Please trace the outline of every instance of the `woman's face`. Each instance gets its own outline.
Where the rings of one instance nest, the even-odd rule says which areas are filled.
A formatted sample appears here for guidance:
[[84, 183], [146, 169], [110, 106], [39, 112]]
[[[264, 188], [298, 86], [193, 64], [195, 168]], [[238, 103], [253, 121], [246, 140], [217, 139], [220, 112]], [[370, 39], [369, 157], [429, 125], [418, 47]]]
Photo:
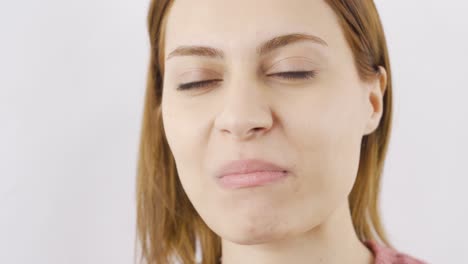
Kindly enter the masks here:
[[[374, 111], [371, 94], [379, 90], [377, 82], [360, 82], [354, 63], [351, 50], [348, 46], [334, 12], [324, 1], [304, 0], [242, 0], [230, 1], [208, 0], [176, 0], [169, 13], [165, 42], [165, 68], [163, 84], [162, 114], [165, 133], [176, 162], [179, 177], [185, 191], [196, 210], [209, 227], [222, 238], [241, 244], [258, 243], [304, 232], [323, 222], [332, 211], [346, 202], [357, 174], [362, 136], [375, 130], [380, 115]], [[248, 188], [227, 189], [220, 186], [216, 180], [216, 171], [227, 162], [240, 159], [261, 159], [278, 164], [288, 169], [290, 176], [276, 183]], [[308, 40], [275, 42], [284, 44], [271, 49], [258, 47], [272, 38], [293, 33], [300, 33], [315, 36]], [[223, 54], [205, 51], [194, 54], [186, 50], [167, 56], [179, 46], [204, 46], [219, 49]], [[178, 85], [208, 80], [216, 80], [190, 90], [178, 90]], [[291, 71], [307, 71], [306, 75], [283, 76], [274, 74]]]

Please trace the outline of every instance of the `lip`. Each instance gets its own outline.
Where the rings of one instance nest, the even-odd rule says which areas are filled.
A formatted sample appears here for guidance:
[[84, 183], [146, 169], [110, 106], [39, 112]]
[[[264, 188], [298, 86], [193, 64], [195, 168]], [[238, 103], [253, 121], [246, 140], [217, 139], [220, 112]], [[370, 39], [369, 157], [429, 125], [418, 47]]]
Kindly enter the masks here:
[[273, 183], [282, 179], [289, 175], [288, 170], [282, 166], [260, 159], [249, 159], [245, 160], [239, 160], [230, 162], [221, 167], [216, 173], [216, 177], [220, 185], [225, 188], [232, 189], [251, 187]]

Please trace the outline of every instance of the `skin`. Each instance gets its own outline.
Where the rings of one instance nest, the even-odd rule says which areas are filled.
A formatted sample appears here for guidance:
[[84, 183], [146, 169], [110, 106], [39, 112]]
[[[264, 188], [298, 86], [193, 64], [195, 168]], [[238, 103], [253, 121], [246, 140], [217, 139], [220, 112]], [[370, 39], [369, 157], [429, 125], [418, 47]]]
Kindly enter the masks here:
[[[204, 0], [177, 0], [170, 11], [165, 39], [165, 57], [180, 45], [203, 45], [220, 49], [226, 54], [224, 59], [195, 56], [176, 56], [165, 60], [164, 67], [162, 109], [163, 123], [168, 142], [174, 156], [180, 180], [186, 193], [196, 210], [209, 227], [222, 238], [222, 259], [224, 264], [276, 263], [373, 263], [372, 253], [357, 237], [354, 231], [348, 205], [348, 196], [356, 179], [362, 137], [376, 130], [381, 117], [386, 81], [385, 69], [381, 68], [381, 74], [369, 82], [360, 81], [353, 61], [352, 52], [346, 41], [333, 11], [325, 2], [317, 0], [238, 0], [234, 1]], [[221, 188], [215, 181], [215, 171], [228, 160], [259, 158], [287, 167], [290, 176], [279, 182], [258, 187], [229, 190]], [[256, 54], [257, 44], [279, 35], [298, 32], [319, 36], [327, 45], [304, 41], [285, 46], [261, 57]], [[290, 80], [268, 75], [280, 71], [316, 71], [315, 78]], [[183, 91], [176, 90], [179, 84], [214, 79], [223, 80], [209, 86]]]

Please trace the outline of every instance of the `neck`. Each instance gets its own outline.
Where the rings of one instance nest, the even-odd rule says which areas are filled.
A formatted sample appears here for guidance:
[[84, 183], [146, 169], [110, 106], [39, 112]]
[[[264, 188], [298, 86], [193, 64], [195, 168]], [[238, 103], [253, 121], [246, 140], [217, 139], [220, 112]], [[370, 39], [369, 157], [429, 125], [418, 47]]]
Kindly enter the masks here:
[[250, 264], [261, 264], [265, 263], [272, 264], [288, 263], [307, 264], [313, 263], [330, 264], [346, 263], [367, 264], [373, 264], [373, 253], [357, 238], [353, 225], [347, 200], [343, 205], [339, 207], [321, 224], [297, 236], [255, 245], [241, 245], [222, 239], [222, 264], [233, 264], [237, 263]]

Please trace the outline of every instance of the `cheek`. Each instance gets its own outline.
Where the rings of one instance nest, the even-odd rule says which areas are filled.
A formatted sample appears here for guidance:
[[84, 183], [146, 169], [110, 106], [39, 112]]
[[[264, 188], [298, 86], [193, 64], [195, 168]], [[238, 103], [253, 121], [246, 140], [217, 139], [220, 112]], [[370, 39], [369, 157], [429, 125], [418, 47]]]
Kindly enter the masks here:
[[335, 93], [330, 88], [328, 93], [323, 93], [318, 96], [313, 96], [300, 101], [283, 114], [290, 118], [284, 118], [287, 123], [287, 137], [297, 149], [297, 155], [300, 171], [298, 172], [306, 183], [301, 191], [311, 199], [327, 203], [333, 199], [340, 199], [345, 197], [349, 194], [355, 179], [359, 162], [360, 151], [362, 119], [361, 110], [362, 106], [358, 94], [342, 93], [343, 89], [335, 89]]
[[[185, 118], [183, 112], [177, 109], [174, 105], [166, 106], [165, 107], [163, 103], [163, 109], [162, 114], [164, 130], [167, 141], [174, 156], [175, 160], [183, 159], [188, 148], [186, 144], [190, 144], [192, 136], [189, 133], [190, 130], [187, 129], [186, 117]], [[166, 103], [167, 105], [171, 103]]]
[[164, 129], [167, 140], [176, 159], [185, 159], [189, 156], [191, 156], [193, 161], [193, 155], [202, 150], [203, 145], [203, 135], [208, 118], [207, 111], [203, 108], [204, 105], [184, 99], [181, 95], [175, 95], [173, 91], [166, 91], [161, 104]]
[[180, 181], [189, 197], [196, 196], [196, 192], [200, 189], [199, 185], [201, 184], [200, 177], [200, 167], [203, 148], [203, 142], [200, 136], [200, 116], [196, 119], [190, 116], [190, 112], [187, 111], [176, 102], [167, 100], [162, 104], [162, 113], [165, 136], [175, 161]]

